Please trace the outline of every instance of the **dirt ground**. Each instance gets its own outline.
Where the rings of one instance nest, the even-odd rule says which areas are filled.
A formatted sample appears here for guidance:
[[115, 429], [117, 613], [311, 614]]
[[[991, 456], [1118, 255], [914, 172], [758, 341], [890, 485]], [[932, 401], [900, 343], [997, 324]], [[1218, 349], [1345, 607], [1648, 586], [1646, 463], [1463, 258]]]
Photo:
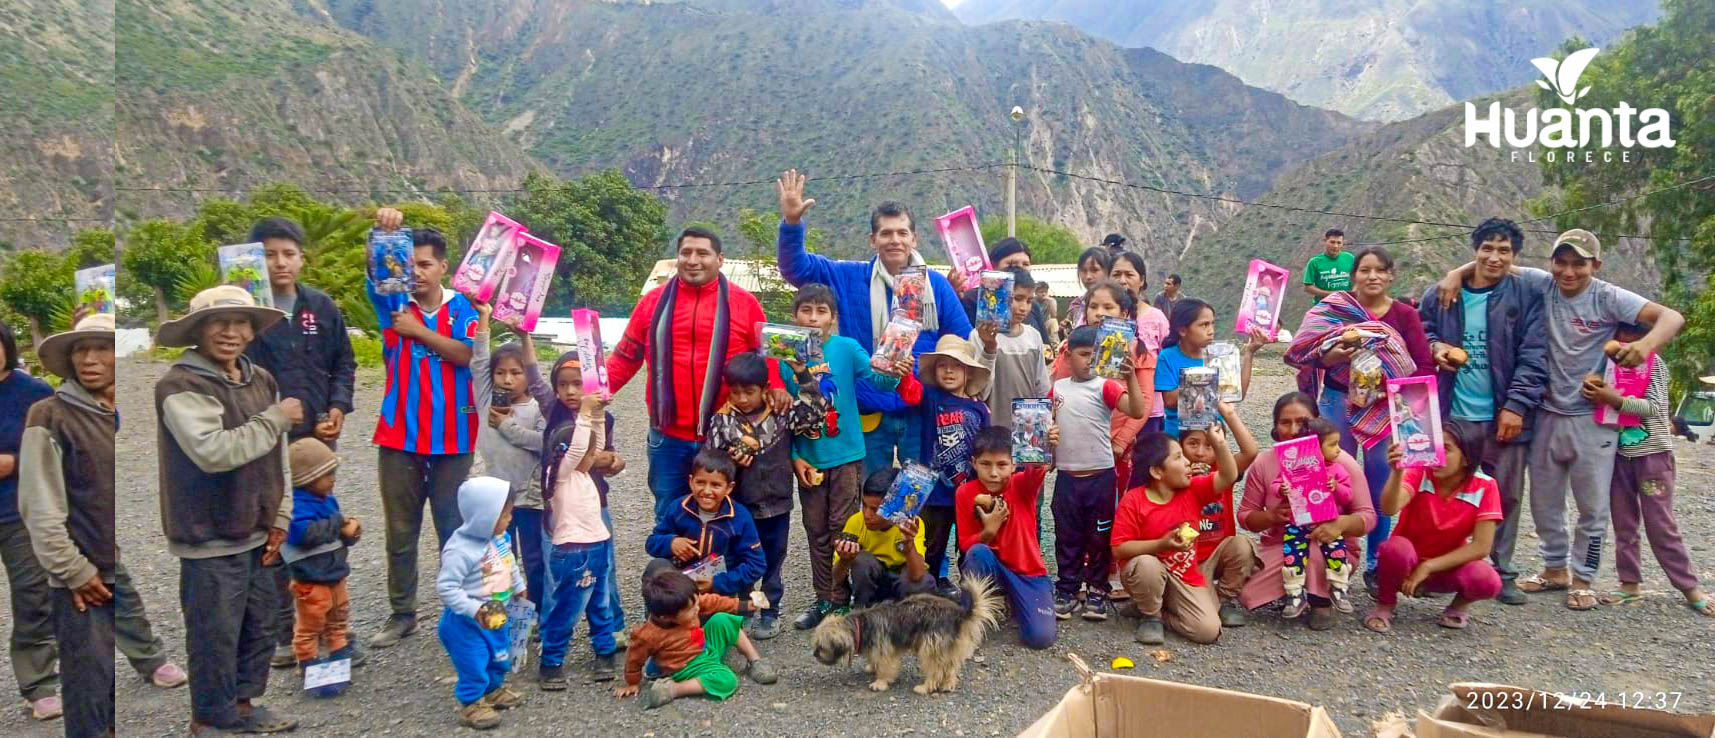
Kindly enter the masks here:
[[[573, 687], [556, 695], [537, 691], [532, 671], [515, 677], [528, 702], [504, 715], [504, 729], [518, 735], [591, 736], [1012, 735], [1050, 708], [1077, 679], [1064, 654], [1077, 653], [1100, 667], [1119, 655], [1137, 661], [1137, 675], [1280, 696], [1326, 706], [1346, 736], [1370, 735], [1372, 722], [1387, 714], [1433, 707], [1451, 681], [1483, 680], [1564, 692], [1680, 692], [1679, 710], [1715, 712], [1715, 621], [1698, 618], [1683, 606], [1645, 552], [1647, 597], [1637, 604], [1585, 613], [1567, 612], [1558, 596], [1542, 595], [1521, 608], [1483, 603], [1464, 633], [1434, 626], [1443, 601], [1404, 601], [1389, 637], [1368, 633], [1355, 616], [1344, 616], [1332, 631], [1316, 633], [1265, 608], [1246, 627], [1227, 631], [1216, 645], [1198, 646], [1169, 636], [1170, 662], [1158, 663], [1131, 639], [1135, 621], [1062, 622], [1059, 643], [1042, 653], [1022, 649], [1013, 630], [991, 635], [954, 694], [922, 698], [912, 693], [914, 666], [889, 693], [871, 693], [861, 670], [820, 666], [810, 656], [806, 633], [790, 630], [760, 646], [782, 675], [773, 687], [745, 683], [726, 705], [692, 698], [646, 714], [636, 702], [612, 699], [607, 687], [581, 683], [591, 655], [579, 630], [568, 667]], [[443, 735], [456, 730], [450, 665], [433, 632], [440, 607], [433, 594], [434, 537], [424, 524], [419, 632], [392, 649], [373, 651], [346, 696], [326, 701], [301, 696], [295, 671], [276, 671], [263, 703], [298, 718], [300, 736]], [[149, 391], [165, 364], [128, 360], [121, 365], [120, 546], [170, 655], [184, 664], [184, 627], [177, 601], [177, 562], [167, 553], [159, 519], [154, 415]], [[367, 442], [380, 392], [377, 374], [360, 375], [359, 402], [341, 445], [338, 496], [345, 511], [363, 517], [370, 533], [350, 554], [354, 628], [365, 641], [387, 615], [375, 451]], [[643, 460], [647, 423], [640, 386], [632, 386], [611, 406], [618, 418], [618, 447], [633, 469], [615, 480], [612, 499], [622, 583], [632, 582], [644, 563], [643, 538], [651, 523]], [[1679, 520], [1706, 582], [1715, 574], [1715, 495], [1710, 494], [1715, 448], [1680, 443]], [[186, 690], [159, 691], [134, 676], [121, 662], [117, 698], [122, 736], [182, 735], [189, 717]], [[1244, 419], [1264, 436], [1271, 399], [1291, 387], [1289, 376], [1259, 370]], [[795, 614], [810, 600], [802, 530], [794, 525], [785, 609]], [[11, 709], [0, 714], [0, 735], [59, 735], [59, 723], [37, 724]], [[1538, 562], [1535, 538], [1526, 522], [1518, 562], [1527, 570]], [[642, 608], [636, 586], [622, 586], [630, 626], [638, 624]], [[1598, 587], [1614, 586], [1611, 546]], [[15, 692], [11, 670], [0, 670], [0, 692]], [[1360, 614], [1371, 603], [1361, 592], [1355, 596]]]

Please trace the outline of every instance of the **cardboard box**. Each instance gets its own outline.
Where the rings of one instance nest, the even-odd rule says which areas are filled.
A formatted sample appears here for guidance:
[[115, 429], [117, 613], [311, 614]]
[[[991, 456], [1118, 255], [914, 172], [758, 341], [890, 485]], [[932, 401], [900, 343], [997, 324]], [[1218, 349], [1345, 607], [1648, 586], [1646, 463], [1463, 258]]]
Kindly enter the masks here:
[[1339, 730], [1323, 708], [1289, 700], [1200, 686], [1106, 673], [1093, 674], [1076, 655], [1070, 655], [1085, 681], [1069, 690], [1061, 702], [1018, 735], [1022, 738], [1138, 738], [1166, 735], [1182, 738], [1339, 738]]
[[[1610, 702], [1601, 703], [1497, 684], [1468, 683], [1451, 685], [1452, 695], [1444, 698], [1433, 714], [1420, 711], [1415, 724], [1417, 738], [1715, 738], [1715, 714], [1693, 715], [1615, 705], [1620, 696], [1609, 697]], [[1652, 694], [1626, 694], [1625, 700], [1654, 702]]]

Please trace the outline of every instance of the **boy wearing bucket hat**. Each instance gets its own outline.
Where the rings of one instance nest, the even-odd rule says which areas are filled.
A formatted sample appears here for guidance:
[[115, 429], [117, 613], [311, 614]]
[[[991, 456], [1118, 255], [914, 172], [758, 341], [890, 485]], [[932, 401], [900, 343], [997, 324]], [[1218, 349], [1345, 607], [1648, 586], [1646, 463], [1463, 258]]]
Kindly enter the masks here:
[[[927, 566], [938, 577], [937, 588], [944, 594], [956, 597], [957, 591], [943, 573], [949, 538], [955, 523], [954, 489], [975, 476], [970, 462], [977, 433], [991, 424], [988, 406], [977, 398], [990, 382], [995, 360], [994, 352], [981, 350], [971, 341], [955, 335], [943, 335], [936, 341], [935, 351], [924, 353], [919, 359], [918, 378], [923, 388], [919, 406], [925, 462], [937, 475], [936, 484], [920, 513], [923, 522]], [[993, 345], [995, 326], [986, 324], [977, 331], [985, 344]]]
[[282, 449], [285, 432], [304, 417], [301, 403], [292, 397], [277, 401], [273, 376], [242, 354], [253, 338], [283, 317], [282, 311], [257, 306], [248, 290], [225, 284], [197, 293], [184, 317], [160, 325], [156, 345], [189, 348], [154, 386], [158, 421], [161, 510], [169, 552], [181, 559], [180, 598], [185, 617], [192, 700], [192, 733], [211, 727], [248, 732], [279, 732], [296, 724], [249, 702], [265, 692], [273, 643], [275, 588], [272, 573], [263, 567], [275, 560], [291, 520]]
[[19, 507], [35, 553], [52, 587], [54, 634], [59, 646], [66, 735], [88, 736], [114, 734], [115, 592], [119, 575], [118, 551], [115, 542], [115, 456], [114, 321], [111, 315], [99, 314], [82, 319], [73, 330], [48, 337], [37, 349], [44, 367], [65, 379], [54, 395], [30, 407], [19, 453]]

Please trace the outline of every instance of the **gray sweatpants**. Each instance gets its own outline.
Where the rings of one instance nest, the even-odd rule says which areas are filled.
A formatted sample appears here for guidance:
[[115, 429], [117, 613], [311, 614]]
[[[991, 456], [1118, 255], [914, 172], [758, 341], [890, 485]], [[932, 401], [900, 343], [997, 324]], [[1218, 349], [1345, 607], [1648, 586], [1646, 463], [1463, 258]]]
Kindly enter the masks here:
[[1504, 581], [1514, 581], [1520, 573], [1510, 563], [1516, 548], [1517, 538], [1523, 513], [1523, 494], [1531, 443], [1500, 443], [1494, 439], [1495, 423], [1483, 423], [1487, 441], [1481, 462], [1481, 469], [1495, 479], [1498, 487], [1503, 518], [1497, 530], [1491, 557], [1492, 562]]
[[[1531, 492], [1530, 502], [1545, 568], [1555, 569], [1569, 567], [1574, 578], [1588, 582], [1593, 581], [1601, 560], [1605, 531], [1609, 522], [1610, 488], [1619, 432], [1595, 424], [1591, 416], [1563, 416], [1544, 410], [1538, 413], [1530, 457]], [[1568, 490], [1577, 508], [1577, 522], [1569, 546], [1565, 512]]]

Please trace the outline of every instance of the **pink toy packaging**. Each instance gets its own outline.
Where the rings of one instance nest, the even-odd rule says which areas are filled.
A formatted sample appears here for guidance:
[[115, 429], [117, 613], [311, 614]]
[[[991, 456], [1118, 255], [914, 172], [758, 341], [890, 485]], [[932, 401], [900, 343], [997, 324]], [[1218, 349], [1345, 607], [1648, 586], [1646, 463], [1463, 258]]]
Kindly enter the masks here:
[[561, 248], [524, 232], [519, 235], [520, 243], [513, 259], [495, 292], [493, 303], [493, 318], [522, 331], [530, 331], [534, 329], [547, 296]]
[[612, 399], [608, 386], [604, 347], [600, 334], [599, 313], [593, 309], [579, 308], [571, 311], [582, 378], [582, 391], [586, 394], [598, 393], [605, 399]]
[[967, 286], [973, 286], [977, 277], [981, 272], [992, 268], [976, 219], [974, 207], [968, 206], [935, 218], [936, 227], [947, 249], [953, 269], [960, 274]]
[[528, 231], [523, 226], [492, 210], [451, 279], [451, 287], [478, 302], [487, 302], [492, 298], [500, 282], [504, 277], [518, 249], [520, 235]]
[[1391, 424], [1392, 442], [1404, 449], [1403, 468], [1437, 468], [1445, 464], [1445, 450], [1439, 406], [1438, 382], [1436, 376], [1393, 378], [1387, 381], [1386, 393]]
[[[1644, 363], [1632, 368], [1623, 367], [1612, 361], [1604, 361], [1605, 366], [1603, 378], [1607, 385], [1617, 390], [1623, 397], [1642, 398], [1648, 388], [1651, 374], [1658, 357], [1652, 353]], [[1638, 427], [1642, 422], [1639, 416], [1624, 413], [1606, 404], [1596, 403], [1593, 418], [1596, 423], [1606, 426], [1619, 428]]]
[[1338, 504], [1329, 484], [1329, 475], [1322, 453], [1320, 439], [1313, 435], [1275, 444], [1274, 448], [1282, 477], [1286, 482], [1286, 495], [1291, 511], [1294, 525], [1305, 526], [1333, 520], [1339, 516]]
[[1278, 330], [1279, 310], [1284, 300], [1290, 273], [1285, 269], [1260, 259], [1253, 259], [1250, 264], [1243, 297], [1235, 322], [1235, 331], [1242, 335], [1248, 335], [1253, 328], [1260, 328], [1270, 341], [1274, 341]]

